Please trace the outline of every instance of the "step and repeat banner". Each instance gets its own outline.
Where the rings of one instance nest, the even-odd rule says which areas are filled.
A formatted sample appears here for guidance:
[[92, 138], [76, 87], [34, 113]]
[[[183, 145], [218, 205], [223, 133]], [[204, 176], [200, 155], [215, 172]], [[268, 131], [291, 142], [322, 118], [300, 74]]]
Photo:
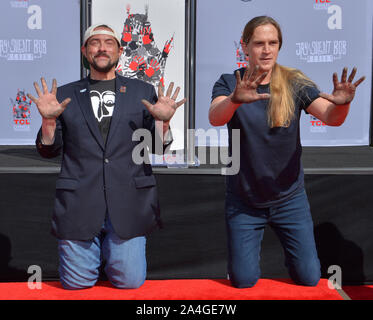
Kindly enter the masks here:
[[27, 98], [26, 94], [30, 93], [37, 97], [33, 84], [34, 80], [39, 82], [42, 75], [46, 79], [50, 88], [53, 78], [57, 79], [58, 86], [80, 79], [80, 0], [0, 0], [0, 66], [1, 74], [0, 99], [1, 103], [0, 114], [0, 145], [27, 145], [34, 144], [36, 136], [41, 124], [41, 118], [34, 103]]
[[[369, 145], [369, 136], [372, 81], [372, 12], [373, 4], [371, 0], [352, 1], [348, 0], [233, 0], [198, 0], [197, 4], [196, 47], [196, 117], [195, 122], [196, 128], [211, 129], [208, 119], [208, 110], [210, 105], [212, 87], [222, 73], [231, 73], [235, 70], [246, 65], [245, 58], [240, 45], [240, 38], [245, 24], [255, 16], [269, 15], [279, 22], [283, 35], [283, 44], [278, 57], [278, 63], [301, 70], [317, 84], [322, 92], [331, 93], [333, 89], [332, 74], [337, 71], [340, 79], [343, 67], [347, 66], [350, 72], [355, 65], [358, 71], [355, 80], [365, 75], [366, 79], [359, 87], [345, 123], [339, 127], [330, 127], [308, 114], [302, 113], [301, 122], [301, 137], [303, 146], [326, 146]], [[196, 140], [196, 145], [224, 146], [228, 144], [226, 128], [221, 127], [220, 135], [211, 135], [210, 139]]]
[[[157, 90], [160, 82], [167, 88], [171, 81], [181, 88], [177, 101], [181, 100], [185, 94], [186, 45], [185, 32], [186, 25], [185, 20], [185, 14], [186, 0], [92, 0], [91, 15], [92, 24], [109, 22], [121, 37], [121, 44], [125, 48], [116, 71], [126, 77], [139, 79], [152, 84]], [[184, 111], [185, 105], [178, 108], [170, 123], [174, 140], [170, 149], [180, 150], [184, 148]]]
[[[320, 89], [328, 93], [332, 91], [332, 74], [337, 71], [340, 76], [343, 66], [358, 68], [357, 78], [364, 74], [367, 78], [359, 87], [348, 117], [342, 127], [329, 127], [304, 112], [301, 119], [301, 137], [303, 146], [369, 145], [372, 74], [372, 15], [373, 3], [369, 0], [352, 1], [348, 0], [281, 0], [196, 0], [195, 111], [195, 128], [207, 131], [211, 128], [208, 118], [212, 87], [222, 73], [230, 73], [246, 64], [240, 45], [241, 33], [248, 20], [259, 15], [270, 15], [280, 23], [283, 33], [283, 45], [277, 61], [281, 64], [299, 69], [316, 82]], [[54, 76], [60, 85], [80, 78], [80, 0], [1, 0], [0, 5], [0, 67], [2, 71], [0, 122], [0, 145], [17, 145], [33, 144], [41, 122], [36, 106], [29, 101], [25, 94], [29, 92], [34, 93], [33, 82], [43, 76], [47, 79], [49, 86]], [[138, 78], [156, 85], [161, 81], [166, 85], [173, 80], [185, 93], [186, 52], [185, 29], [185, 0], [92, 0], [92, 23], [110, 21], [121, 35], [125, 51], [117, 71], [126, 76]], [[171, 123], [175, 139], [173, 149], [183, 149], [185, 128], [184, 109], [187, 105], [178, 109]], [[228, 141], [225, 127], [220, 127], [219, 134], [200, 140], [196, 139], [196, 145], [226, 146]]]

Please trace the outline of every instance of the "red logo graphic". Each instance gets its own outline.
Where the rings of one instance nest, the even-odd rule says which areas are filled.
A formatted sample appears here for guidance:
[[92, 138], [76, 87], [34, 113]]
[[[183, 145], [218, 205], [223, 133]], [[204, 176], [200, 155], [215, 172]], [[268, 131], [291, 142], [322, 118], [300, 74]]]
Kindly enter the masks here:
[[29, 121], [31, 117], [30, 106], [31, 108], [32, 101], [27, 99], [25, 92], [18, 89], [18, 90], [15, 102], [11, 99], [12, 104], [13, 116], [13, 120], [15, 125], [30, 125], [30, 121]]
[[171, 50], [174, 38], [173, 36], [166, 42], [162, 51], [158, 49], [155, 43], [155, 38], [148, 17], [148, 6], [145, 7], [145, 14], [134, 13], [134, 14], [130, 13], [130, 5], [127, 5], [127, 17], [124, 23], [122, 34], [121, 43], [124, 48], [124, 51], [120, 59], [117, 69], [118, 72], [123, 75], [130, 78], [136, 78], [152, 84], [156, 87], [160, 81], [164, 86], [164, 72], [167, 58]]
[[235, 41], [234, 40], [235, 50], [236, 61], [238, 68], [246, 67], [248, 63], [248, 58], [242, 50], [242, 38], [238, 43]]
[[311, 118], [310, 122], [311, 126], [315, 127], [319, 127], [326, 126], [326, 124], [320, 120], [312, 116], [311, 117]]

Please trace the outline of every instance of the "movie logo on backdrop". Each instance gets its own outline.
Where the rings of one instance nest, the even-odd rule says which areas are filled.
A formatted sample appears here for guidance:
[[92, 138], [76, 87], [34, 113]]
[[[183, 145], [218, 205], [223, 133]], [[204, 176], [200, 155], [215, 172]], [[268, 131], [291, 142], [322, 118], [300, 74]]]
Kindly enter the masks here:
[[336, 60], [340, 60], [342, 57], [347, 55], [347, 40], [315, 40], [313, 41], [305, 41], [296, 43], [296, 56], [308, 63], [331, 63]]
[[157, 86], [160, 81], [164, 87], [164, 74], [167, 59], [172, 47], [174, 36], [171, 37], [165, 44], [162, 51], [159, 50], [155, 42], [155, 34], [152, 32], [151, 23], [148, 19], [148, 6], [145, 6], [145, 13], [130, 13], [131, 6], [127, 4], [127, 17], [124, 23], [122, 34], [121, 45], [125, 48], [118, 65], [117, 71], [124, 76], [131, 78], [136, 78], [152, 84], [152, 85]]
[[9, 61], [31, 61], [42, 58], [43, 56], [47, 54], [47, 41], [38, 39], [0, 39], [0, 58], [3, 58]]

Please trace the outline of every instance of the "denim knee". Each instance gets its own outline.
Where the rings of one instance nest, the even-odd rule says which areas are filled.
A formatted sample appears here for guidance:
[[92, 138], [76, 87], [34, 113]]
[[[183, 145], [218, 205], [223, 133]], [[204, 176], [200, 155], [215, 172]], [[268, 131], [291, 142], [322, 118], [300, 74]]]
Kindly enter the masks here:
[[319, 282], [321, 277], [320, 274], [314, 273], [312, 274], [302, 275], [292, 280], [296, 283], [300, 285], [307, 286], [317, 286], [318, 282]]
[[232, 286], [236, 287], [237, 288], [250, 288], [254, 286], [256, 284], [260, 277], [260, 272], [255, 271], [251, 272], [247, 270], [237, 270], [229, 273], [229, 278], [231, 282]]
[[292, 279], [296, 284], [306, 286], [317, 286], [318, 283], [321, 277], [320, 265], [316, 263], [312, 263], [314, 264], [304, 264], [301, 266], [294, 267], [289, 272]]
[[114, 263], [108, 263], [105, 267], [105, 272], [109, 280], [115, 287], [123, 289], [135, 289], [140, 287], [144, 284], [146, 277], [146, 264], [138, 264], [134, 265], [129, 269], [127, 264], [123, 262], [121, 263], [117, 261]]
[[255, 285], [259, 279], [259, 277], [252, 278], [246, 277], [248, 278], [244, 278], [236, 279], [234, 278], [230, 279], [232, 286], [236, 287], [237, 288], [250, 288], [254, 286], [256, 286]]
[[98, 269], [100, 264], [99, 251], [94, 241], [89, 241], [59, 240], [58, 246], [59, 258], [59, 265], [58, 269], [61, 285], [62, 283], [63, 288], [72, 290], [89, 288], [95, 285], [99, 277], [99, 271]]
[[123, 282], [113, 281], [110, 282], [117, 288], [122, 289], [135, 289], [139, 288], [144, 284], [145, 280], [146, 279], [133, 279], [131, 280], [127, 280]]
[[71, 279], [71, 276], [69, 279], [65, 278], [62, 276], [60, 276], [60, 282], [63, 288], [68, 290], [72, 290], [87, 289], [93, 287], [97, 281], [97, 279], [93, 280], [79, 279]]
[[111, 282], [114, 287], [121, 289], [136, 289], [140, 287], [144, 284], [145, 280], [146, 277], [139, 274], [140, 275], [130, 275], [122, 273], [116, 273], [116, 275], [114, 276], [108, 274], [109, 281]]

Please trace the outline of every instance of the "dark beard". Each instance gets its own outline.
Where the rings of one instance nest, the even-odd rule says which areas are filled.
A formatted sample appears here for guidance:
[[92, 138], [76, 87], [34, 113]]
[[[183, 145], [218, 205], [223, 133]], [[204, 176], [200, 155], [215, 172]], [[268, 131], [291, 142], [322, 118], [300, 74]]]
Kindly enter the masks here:
[[100, 67], [96, 64], [95, 60], [92, 61], [91, 66], [92, 68], [101, 73], [106, 73], [110, 71], [114, 67], [116, 67], [119, 61], [119, 59], [113, 62], [112, 62], [109, 60], [108, 64], [104, 67]]

